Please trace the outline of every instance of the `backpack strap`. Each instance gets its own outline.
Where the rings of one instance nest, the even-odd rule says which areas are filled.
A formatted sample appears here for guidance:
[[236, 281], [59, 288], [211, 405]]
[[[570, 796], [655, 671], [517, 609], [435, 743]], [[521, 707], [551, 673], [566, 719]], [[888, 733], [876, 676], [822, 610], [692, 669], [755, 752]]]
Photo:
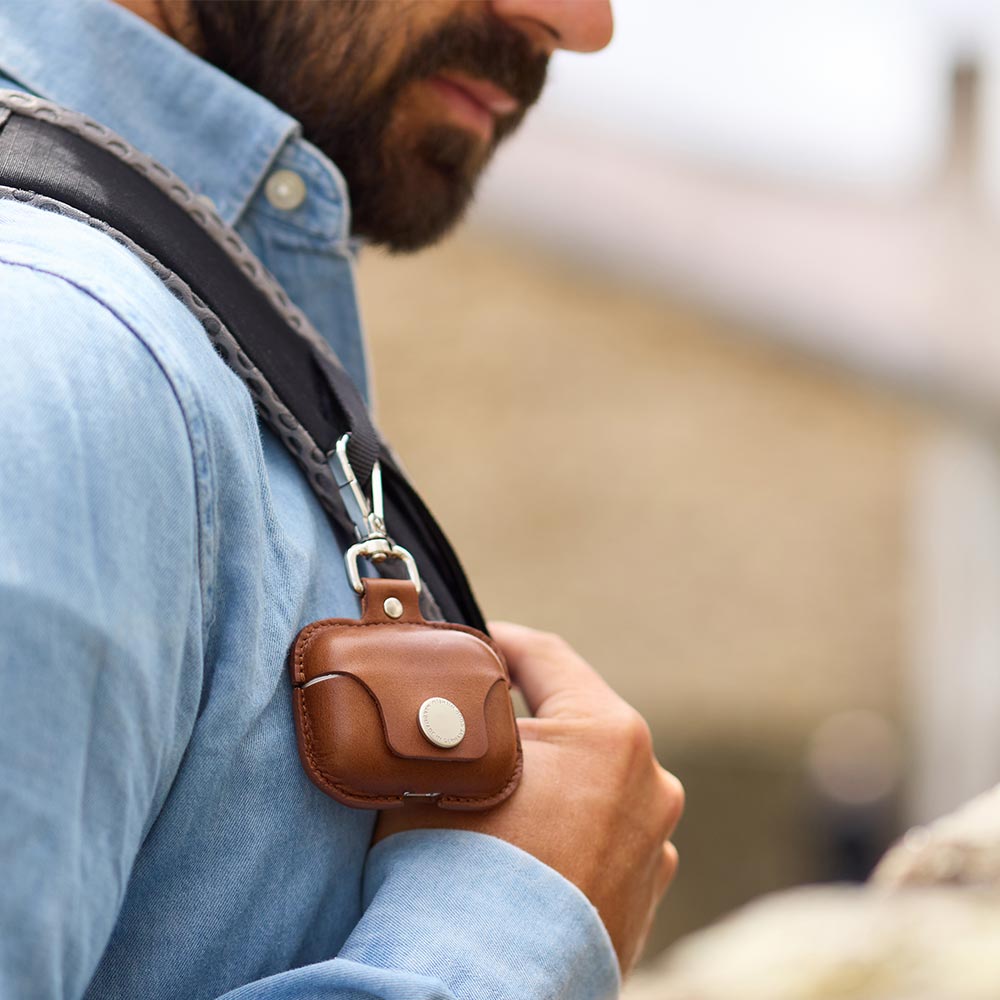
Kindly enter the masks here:
[[[218, 353], [246, 385], [261, 416], [301, 466], [314, 492], [349, 545], [357, 535], [339, 492], [336, 445], [346, 434], [349, 463], [362, 489], [371, 491], [374, 463], [381, 463], [386, 518], [394, 539], [411, 551], [420, 568], [431, 615], [483, 629], [483, 618], [455, 552], [374, 428], [362, 397], [330, 347], [235, 232], [177, 176], [98, 123], [78, 113], [21, 92], [0, 90], [0, 196], [30, 201], [61, 211], [104, 231], [138, 255], [178, 295], [201, 322]], [[393, 576], [397, 568], [393, 559], [378, 565]]]

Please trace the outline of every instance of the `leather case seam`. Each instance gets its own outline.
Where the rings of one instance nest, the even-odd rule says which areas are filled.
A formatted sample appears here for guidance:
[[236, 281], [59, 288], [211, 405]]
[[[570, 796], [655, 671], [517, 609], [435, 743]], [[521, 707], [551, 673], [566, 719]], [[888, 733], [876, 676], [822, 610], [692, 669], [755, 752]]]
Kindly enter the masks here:
[[[409, 626], [458, 632], [484, 643], [496, 657], [500, 672], [498, 678], [510, 686], [509, 673], [491, 638], [464, 626], [443, 622], [410, 621], [404, 622], [368, 622], [349, 619], [328, 619], [315, 622], [305, 628], [298, 636], [294, 646], [293, 665], [294, 677], [293, 684], [296, 702], [296, 711], [301, 721], [306, 755], [312, 774], [323, 786], [331, 789], [344, 798], [367, 803], [383, 803], [388, 806], [405, 803], [404, 795], [382, 795], [366, 793], [346, 785], [324, 770], [317, 760], [314, 750], [313, 729], [304, 697], [304, 659], [317, 634], [327, 629]], [[501, 800], [510, 788], [519, 781], [523, 768], [523, 754], [519, 730], [514, 719], [514, 729], [516, 745], [516, 762], [510, 776], [500, 788], [472, 796], [445, 794], [440, 797], [440, 803], [466, 803], [487, 804], [496, 799]], [[360, 678], [356, 678], [372, 696], [384, 726], [383, 710], [378, 698]], [[496, 685], [495, 681], [487, 690], [487, 696]]]

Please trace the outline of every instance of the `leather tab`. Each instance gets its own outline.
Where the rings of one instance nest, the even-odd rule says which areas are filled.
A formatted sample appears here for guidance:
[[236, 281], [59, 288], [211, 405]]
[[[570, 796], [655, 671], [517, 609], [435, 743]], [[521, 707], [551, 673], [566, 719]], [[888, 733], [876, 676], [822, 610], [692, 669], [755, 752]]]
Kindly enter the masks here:
[[[362, 620], [368, 622], [424, 622], [419, 606], [419, 596], [415, 584], [410, 581], [385, 578], [362, 578], [364, 589], [362, 600]], [[385, 612], [385, 601], [391, 598], [399, 599], [403, 607], [403, 614], [394, 619]]]

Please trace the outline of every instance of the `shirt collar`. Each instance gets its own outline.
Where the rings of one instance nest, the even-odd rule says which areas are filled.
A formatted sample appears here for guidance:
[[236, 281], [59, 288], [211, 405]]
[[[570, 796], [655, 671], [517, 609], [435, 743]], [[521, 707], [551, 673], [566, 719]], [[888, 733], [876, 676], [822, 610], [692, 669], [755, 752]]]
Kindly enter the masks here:
[[[197, 192], [210, 198], [225, 222], [234, 226], [286, 143], [304, 146], [298, 123], [268, 101], [198, 57], [137, 16], [109, 0], [5, 0], [0, 7], [0, 69], [27, 90], [96, 119], [174, 171]], [[328, 172], [338, 172], [323, 156]], [[345, 205], [338, 215], [343, 221]]]

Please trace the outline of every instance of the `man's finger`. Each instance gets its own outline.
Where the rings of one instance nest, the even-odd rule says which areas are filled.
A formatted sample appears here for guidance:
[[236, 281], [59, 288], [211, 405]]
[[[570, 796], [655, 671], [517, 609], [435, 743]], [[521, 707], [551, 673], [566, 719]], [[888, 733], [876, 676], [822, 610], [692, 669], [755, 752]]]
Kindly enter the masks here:
[[558, 714], [594, 714], [619, 698], [597, 673], [567, 644], [556, 636], [509, 623], [490, 623], [490, 632], [503, 652], [510, 668], [512, 679], [521, 691], [529, 708], [535, 716], [543, 717]]

